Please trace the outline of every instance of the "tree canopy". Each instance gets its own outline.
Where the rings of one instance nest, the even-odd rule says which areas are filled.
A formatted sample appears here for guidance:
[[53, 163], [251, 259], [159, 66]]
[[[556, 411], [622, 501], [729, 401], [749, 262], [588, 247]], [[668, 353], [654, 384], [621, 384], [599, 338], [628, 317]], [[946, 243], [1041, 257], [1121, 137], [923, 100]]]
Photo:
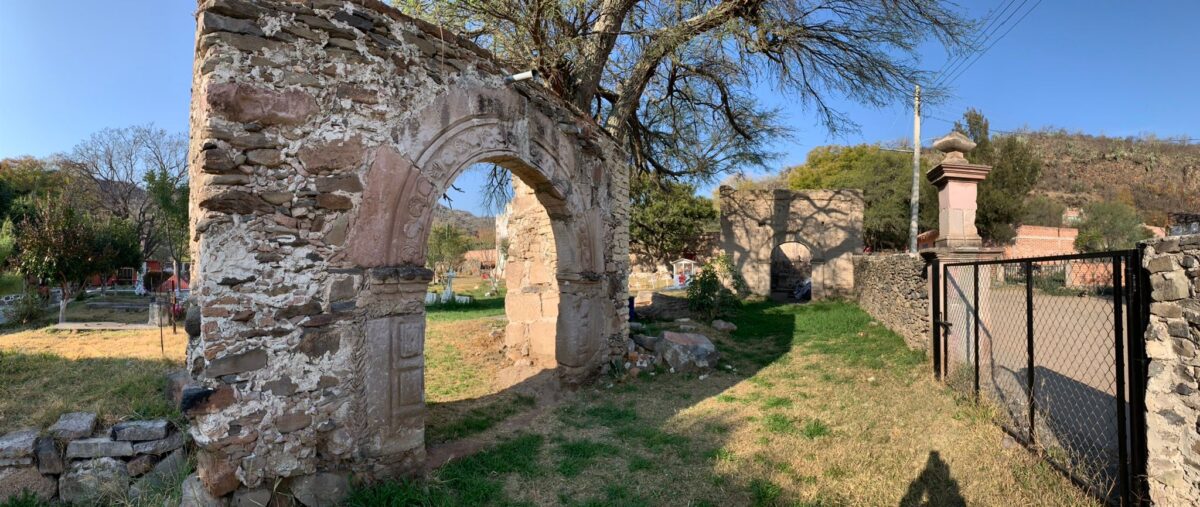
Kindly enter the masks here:
[[1095, 202], [1084, 207], [1084, 218], [1079, 225], [1075, 245], [1076, 249], [1082, 252], [1094, 252], [1133, 248], [1137, 242], [1152, 237], [1151, 232], [1142, 225], [1142, 221], [1136, 210], [1127, 204], [1116, 202]]
[[[875, 249], [904, 249], [908, 243], [910, 214], [912, 161], [911, 154], [887, 150], [875, 145], [827, 146], [816, 148], [809, 152], [805, 164], [785, 170], [788, 187], [799, 190], [831, 188], [850, 188], [863, 190], [865, 205], [863, 221], [864, 243]], [[920, 222], [923, 229], [935, 228], [937, 224], [937, 202], [936, 191], [928, 181], [923, 179], [921, 185]]]
[[472, 241], [471, 237], [463, 230], [451, 224], [441, 224], [433, 226], [430, 230], [427, 249], [427, 265], [433, 269], [439, 276], [449, 270], [455, 268], [463, 262], [464, 255], [470, 248]]
[[645, 177], [634, 178], [630, 193], [631, 204], [630, 217], [630, 239], [632, 252], [653, 261], [656, 265], [663, 266], [694, 251], [703, 239], [705, 233], [718, 231], [717, 212], [710, 199], [694, 195], [696, 188], [688, 184], [665, 182], [658, 184]]
[[[808, 109], [833, 133], [856, 128], [830, 101], [837, 96], [877, 107], [908, 99], [913, 83], [928, 81], [929, 73], [917, 68], [916, 48], [923, 40], [936, 39], [953, 51], [964, 50], [970, 24], [943, 0], [819, 0], [684, 0], [392, 0], [399, 8], [457, 31], [491, 51], [513, 71], [535, 70], [550, 90], [593, 118], [625, 146], [638, 170], [663, 176], [710, 178], [739, 165], [764, 165], [773, 158], [769, 143], [789, 131], [776, 110], [757, 100], [755, 91], [770, 85]], [[926, 90], [926, 96], [937, 96], [937, 90]]]

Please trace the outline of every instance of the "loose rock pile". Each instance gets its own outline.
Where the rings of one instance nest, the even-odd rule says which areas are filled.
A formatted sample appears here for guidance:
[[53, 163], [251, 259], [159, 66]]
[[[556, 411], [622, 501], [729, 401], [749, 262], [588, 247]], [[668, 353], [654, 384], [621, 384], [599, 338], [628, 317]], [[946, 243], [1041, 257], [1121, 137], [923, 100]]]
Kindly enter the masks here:
[[[696, 332], [701, 327], [686, 318], [680, 318], [673, 325], [680, 331], [663, 331], [660, 337], [642, 333], [646, 328], [640, 324], [630, 326], [634, 332], [627, 344], [628, 353], [626, 357], [625, 369], [631, 375], [635, 376], [645, 370], [657, 367], [667, 368], [670, 372], [704, 373], [715, 368], [720, 355], [712, 341], [706, 335]], [[736, 330], [736, 325], [722, 321], [713, 321], [713, 328], [725, 332]]]
[[175, 430], [167, 420], [131, 421], [119, 423], [108, 429], [96, 432], [97, 416], [92, 413], [77, 412], [64, 414], [44, 434], [36, 429], [23, 429], [0, 436], [0, 502], [27, 493], [43, 501], [57, 500], [64, 503], [89, 504], [125, 499], [135, 502], [144, 495], [167, 485], [167, 481], [177, 479], [187, 465], [184, 433]]

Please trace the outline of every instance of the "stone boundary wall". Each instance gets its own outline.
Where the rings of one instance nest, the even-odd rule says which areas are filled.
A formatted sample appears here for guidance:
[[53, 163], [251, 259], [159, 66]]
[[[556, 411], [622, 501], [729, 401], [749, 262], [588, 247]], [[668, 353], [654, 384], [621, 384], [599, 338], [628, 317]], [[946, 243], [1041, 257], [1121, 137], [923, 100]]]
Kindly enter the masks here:
[[97, 414], [76, 412], [62, 415], [55, 424], [44, 431], [28, 428], [0, 435], [0, 504], [24, 494], [31, 494], [40, 501], [79, 505], [114, 504], [127, 500], [135, 506], [150, 500], [149, 496], [172, 486], [188, 467], [185, 432], [177, 431], [168, 420], [128, 421], [119, 423], [110, 428], [97, 428]]
[[1200, 505], [1200, 387], [1197, 380], [1200, 375], [1200, 360], [1197, 356], [1197, 344], [1200, 340], [1200, 234], [1151, 240], [1141, 243], [1144, 255], [1144, 267], [1149, 273], [1152, 292], [1149, 324], [1145, 335], [1147, 356], [1149, 360], [1146, 396], [1146, 422], [1148, 455], [1147, 472], [1151, 498], [1156, 505]]
[[926, 262], [918, 255], [901, 253], [897, 254], [857, 255], [853, 257], [855, 289], [854, 296], [861, 308], [890, 329], [902, 336], [911, 349], [928, 350], [930, 346], [930, 302]]

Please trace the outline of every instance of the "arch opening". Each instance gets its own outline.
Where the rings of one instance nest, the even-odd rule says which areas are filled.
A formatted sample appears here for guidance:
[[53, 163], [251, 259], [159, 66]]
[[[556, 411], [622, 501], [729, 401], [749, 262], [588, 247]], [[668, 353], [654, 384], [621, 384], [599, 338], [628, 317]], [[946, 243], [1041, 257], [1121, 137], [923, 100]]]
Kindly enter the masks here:
[[804, 293], [807, 285], [808, 298], [811, 298], [811, 287], [813, 275], [813, 257], [810, 249], [805, 245], [799, 242], [786, 242], [773, 247], [770, 257], [770, 289], [773, 297], [791, 298]]

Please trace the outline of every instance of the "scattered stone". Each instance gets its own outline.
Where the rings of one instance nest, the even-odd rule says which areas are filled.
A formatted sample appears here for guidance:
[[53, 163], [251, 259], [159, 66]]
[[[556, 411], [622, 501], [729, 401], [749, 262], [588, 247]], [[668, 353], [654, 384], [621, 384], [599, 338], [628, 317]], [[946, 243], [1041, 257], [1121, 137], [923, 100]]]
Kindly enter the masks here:
[[656, 346], [662, 339], [662, 337], [653, 336], [638, 334], [634, 334], [632, 340], [639, 346], [650, 351], [656, 351]]
[[148, 454], [161, 455], [182, 447], [185, 442], [185, 435], [181, 432], [175, 432], [163, 439], [134, 443], [133, 450], [135, 454]]
[[173, 406], [178, 406], [182, 398], [182, 391], [191, 380], [190, 374], [185, 370], [179, 370], [167, 375], [167, 382], [164, 388], [164, 395], [167, 400], [171, 402]]
[[6, 434], [0, 438], [0, 459], [24, 458], [32, 456], [34, 452], [34, 447], [39, 434], [38, 430], [32, 429], [23, 429]]
[[0, 504], [8, 504], [4, 502], [12, 497], [16, 497], [27, 492], [43, 502], [49, 502], [57, 492], [57, 481], [40, 473], [37, 467], [29, 466], [22, 466], [18, 467], [6, 467], [0, 468]]
[[307, 507], [332, 507], [340, 504], [349, 492], [349, 482], [345, 476], [332, 473], [317, 473], [310, 475], [302, 476], [294, 479], [291, 485], [291, 492], [300, 503]]
[[68, 459], [83, 458], [120, 457], [133, 456], [133, 451], [131, 443], [127, 441], [115, 441], [109, 438], [102, 437], [70, 441], [65, 452]]
[[128, 473], [132, 477], [138, 477], [147, 473], [153, 469], [158, 460], [158, 457], [153, 455], [140, 455], [131, 460], [126, 463]]
[[127, 493], [130, 478], [124, 462], [108, 457], [73, 462], [70, 469], [59, 481], [59, 495], [62, 502], [82, 505], [103, 503], [121, 498]]
[[272, 494], [270, 490], [261, 487], [249, 490], [240, 490], [234, 493], [230, 503], [232, 507], [267, 507], [270, 503], [272, 499]]
[[61, 452], [56, 442], [53, 438], [43, 437], [38, 439], [35, 445], [35, 451], [39, 472], [43, 474], [49, 474], [56, 475], [61, 474], [64, 470], [64, 464]]
[[236, 475], [237, 463], [229, 460], [222, 455], [202, 450], [197, 454], [197, 468], [199, 480], [208, 492], [219, 497], [230, 493], [239, 487], [240, 482]]
[[737, 326], [732, 323], [718, 319], [713, 321], [711, 325], [715, 329], [722, 332], [731, 332], [737, 330]]
[[678, 333], [669, 331], [664, 333], [662, 341], [657, 344], [656, 352], [660, 353], [672, 370], [680, 372], [694, 372], [706, 370], [716, 365], [719, 355], [710, 339], [703, 335], [694, 333]]
[[629, 322], [629, 326], [631, 331], [641, 331], [645, 329], [645, 325], [643, 323], [639, 322]]
[[61, 441], [68, 441], [83, 438], [90, 437], [94, 431], [97, 419], [96, 414], [84, 412], [63, 413], [59, 418], [48, 430], [52, 436]]
[[181, 492], [180, 507], [225, 507], [224, 501], [208, 492], [205, 488], [196, 474], [192, 474], [185, 479], [181, 486]]
[[169, 422], [163, 418], [158, 420], [140, 421], [127, 421], [116, 424], [112, 430], [112, 436], [113, 440], [124, 441], [142, 441], [159, 440], [165, 438], [169, 429]]

